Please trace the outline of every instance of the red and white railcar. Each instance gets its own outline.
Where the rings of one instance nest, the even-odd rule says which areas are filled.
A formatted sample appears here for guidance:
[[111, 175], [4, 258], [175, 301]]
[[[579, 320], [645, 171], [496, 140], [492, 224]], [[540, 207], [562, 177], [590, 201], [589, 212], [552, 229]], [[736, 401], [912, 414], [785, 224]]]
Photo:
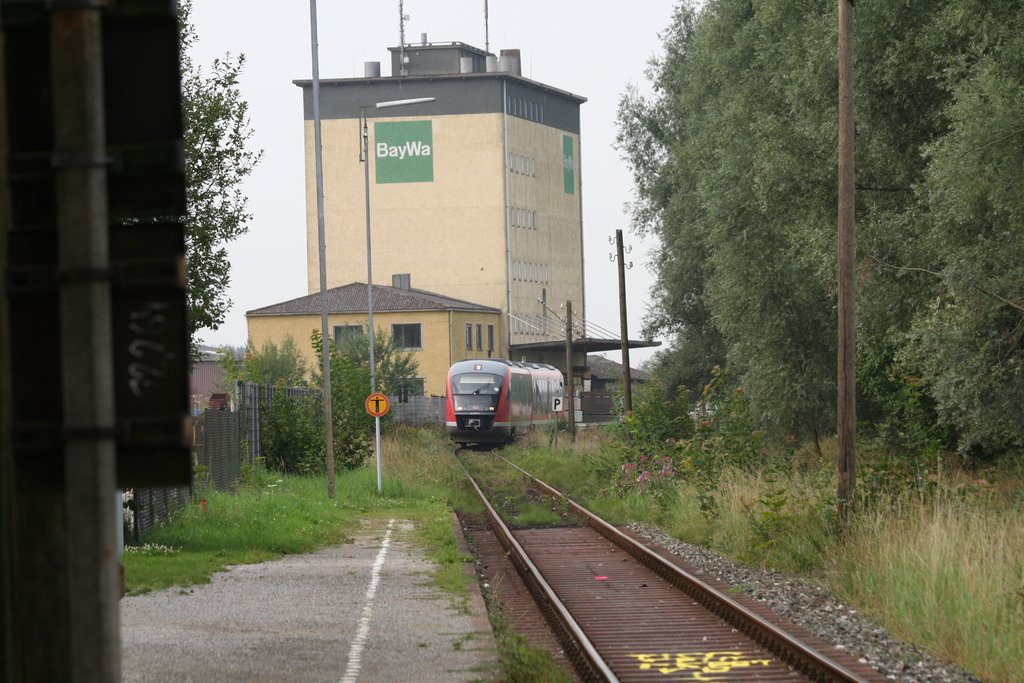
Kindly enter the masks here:
[[538, 363], [523, 363], [507, 360], [488, 359], [458, 361], [450, 367], [447, 381], [446, 429], [452, 440], [464, 444], [494, 444], [511, 442], [522, 432], [538, 426], [551, 426], [558, 418], [553, 399], [563, 397], [564, 383], [562, 373], [554, 366]]

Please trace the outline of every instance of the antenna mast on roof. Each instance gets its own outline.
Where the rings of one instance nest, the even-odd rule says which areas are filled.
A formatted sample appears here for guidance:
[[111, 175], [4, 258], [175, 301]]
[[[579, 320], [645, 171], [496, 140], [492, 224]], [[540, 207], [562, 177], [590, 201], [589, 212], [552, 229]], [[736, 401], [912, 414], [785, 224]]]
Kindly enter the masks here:
[[400, 22], [400, 76], [404, 77], [408, 75], [407, 68], [407, 58], [405, 52], [405, 28], [405, 22], [411, 18], [404, 13], [403, 0], [399, 0]]
[[485, 32], [485, 52], [489, 54], [489, 31], [488, 8], [488, 0], [484, 0], [484, 10]]

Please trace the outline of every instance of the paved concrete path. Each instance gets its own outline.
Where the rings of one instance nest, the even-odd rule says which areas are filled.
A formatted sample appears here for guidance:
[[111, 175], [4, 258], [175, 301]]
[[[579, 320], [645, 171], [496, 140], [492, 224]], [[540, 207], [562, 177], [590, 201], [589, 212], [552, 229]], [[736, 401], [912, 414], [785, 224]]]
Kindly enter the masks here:
[[429, 586], [429, 574], [435, 567], [408, 538], [412, 525], [407, 521], [368, 520], [354, 543], [311, 554], [287, 556], [279, 561], [234, 567], [213, 577], [211, 584], [184, 589], [176, 588], [121, 600], [123, 681], [275, 681], [341, 681], [345, 683], [405, 681], [492, 681], [500, 678], [494, 641], [480, 595], [474, 589], [466, 606], [460, 607], [452, 595]]

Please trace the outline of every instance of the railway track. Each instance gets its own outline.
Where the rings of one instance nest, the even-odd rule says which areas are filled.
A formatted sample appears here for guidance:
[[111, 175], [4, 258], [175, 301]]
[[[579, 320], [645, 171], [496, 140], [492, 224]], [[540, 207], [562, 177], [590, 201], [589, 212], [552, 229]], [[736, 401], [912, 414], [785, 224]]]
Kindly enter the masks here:
[[[538, 647], [547, 647], [581, 680], [616, 681], [684, 680], [703, 681], [884, 681], [881, 675], [791, 624], [782, 624], [769, 612], [731, 594], [730, 588], [687, 571], [682, 562], [605, 522], [521, 468], [493, 454], [487, 454], [489, 467], [497, 460], [513, 468], [534, 501], [541, 499], [561, 514], [561, 522], [541, 526], [519, 525], [511, 529], [497, 510], [509, 506], [507, 490], [497, 506], [456, 449], [456, 455], [485, 510], [483, 522], [468, 522], [479, 560], [503, 610], [514, 614], [512, 625]], [[539, 625], [541, 615], [549, 631]], [[533, 606], [523, 604], [528, 596]]]

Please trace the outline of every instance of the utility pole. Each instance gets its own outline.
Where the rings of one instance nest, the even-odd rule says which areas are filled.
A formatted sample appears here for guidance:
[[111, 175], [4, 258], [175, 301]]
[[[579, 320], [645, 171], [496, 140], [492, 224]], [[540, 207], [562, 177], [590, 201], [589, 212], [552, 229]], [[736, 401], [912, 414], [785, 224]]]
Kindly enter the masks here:
[[[135, 3], [126, 9], [114, 3], [55, 0], [48, 2], [3, 3], [1, 60], [9, 66], [0, 84], [0, 168], [0, 298], [0, 482], [3, 529], [0, 533], [0, 649], [0, 677], [4, 680], [120, 681], [119, 568], [121, 505], [117, 489], [191, 484], [192, 464], [187, 440], [188, 352], [184, 271], [185, 178], [179, 155], [182, 143], [178, 16], [174, 3]], [[146, 97], [138, 97], [138, 73], [147, 73]]]
[[853, 97], [854, 81], [853, 28], [854, 0], [839, 0], [839, 140], [838, 273], [838, 309], [837, 408], [838, 460], [837, 511], [840, 530], [845, 529], [855, 500], [856, 472], [855, 441], [855, 403], [856, 389], [855, 366], [855, 265], [856, 247], [855, 230], [854, 101]]
[[111, 292], [109, 278], [96, 276], [109, 272], [107, 181], [101, 7], [56, 6], [52, 13], [54, 146], [60, 277], [61, 359], [63, 367], [64, 459], [64, 489], [72, 681], [116, 681], [120, 679], [119, 584], [114, 562], [117, 556], [116, 530], [120, 524], [115, 508], [116, 481], [115, 418]]
[[566, 393], [568, 421], [568, 426], [570, 433], [572, 443], [575, 443], [576, 435], [575, 416], [574, 393], [573, 355], [572, 340], [572, 309], [571, 300], [566, 301]]
[[620, 319], [621, 352], [623, 371], [623, 401], [624, 417], [628, 417], [632, 412], [631, 385], [631, 373], [629, 357], [629, 349], [627, 323], [627, 311], [626, 296], [624, 250], [623, 246], [622, 229], [617, 229], [615, 234], [616, 246], [616, 256], [618, 263], [619, 297]]
[[[10, 360], [11, 355], [10, 322], [8, 303], [6, 256], [8, 252], [7, 235], [11, 222], [10, 192], [0, 192], [0, 656], [0, 681], [17, 681], [15, 662], [15, 646], [14, 593], [12, 572], [14, 550], [13, 527], [15, 493], [13, 481], [14, 463], [11, 446], [12, 401]], [[6, 81], [0, 78], [0, 189], [9, 187], [8, 166], [8, 142]], [[0, 28], [0, 74], [6, 73], [6, 49], [5, 32]]]

